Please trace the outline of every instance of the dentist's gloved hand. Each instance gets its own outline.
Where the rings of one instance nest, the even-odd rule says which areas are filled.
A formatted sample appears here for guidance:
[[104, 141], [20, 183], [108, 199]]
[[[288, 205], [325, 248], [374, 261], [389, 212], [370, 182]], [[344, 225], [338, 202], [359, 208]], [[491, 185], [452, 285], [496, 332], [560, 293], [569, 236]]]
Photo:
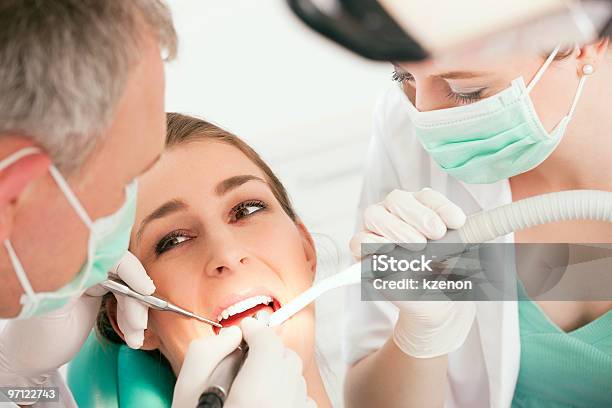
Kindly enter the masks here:
[[[148, 307], [135, 299], [125, 296], [115, 295], [117, 302], [117, 322], [127, 345], [132, 348], [138, 349], [143, 346], [144, 338], [144, 332], [147, 327], [148, 321]], [[154, 293], [156, 288], [153, 282], [148, 275], [140, 261], [129, 250], [118, 263], [113, 270], [129, 287], [143, 295], [150, 295]]]
[[242, 320], [241, 329], [235, 326], [225, 329], [217, 336], [194, 340], [190, 345], [178, 377], [174, 392], [172, 408], [194, 408], [202, 392], [211, 385], [207, 382], [212, 372], [219, 362], [239, 345], [243, 336], [249, 347], [249, 353], [233, 384], [225, 404], [225, 408], [239, 408], [256, 407], [279, 408], [293, 407], [300, 408], [313, 408], [317, 406], [306, 394], [306, 384], [301, 372], [302, 364], [296, 353], [284, 347], [280, 338], [269, 328], [252, 318]]
[[[351, 252], [358, 259], [377, 252], [379, 248], [389, 244], [397, 243], [414, 250], [422, 250], [429, 240], [437, 240], [445, 236], [448, 229], [458, 229], [467, 221], [465, 213], [441, 193], [428, 188], [417, 192], [394, 190], [381, 202], [368, 207], [363, 216], [363, 230], [354, 235], [350, 243]], [[393, 334], [394, 343], [406, 354], [419, 358], [428, 358], [448, 354], [461, 346], [470, 331], [475, 315], [475, 307], [473, 302], [434, 301], [391, 301], [399, 310], [399, 316]], [[361, 244], [378, 244], [367, 246], [367, 253], [361, 253]]]
[[100, 305], [100, 298], [84, 296], [72, 300], [62, 308], [45, 315], [22, 320], [9, 320], [0, 336], [0, 386], [21, 386], [25, 387], [52, 386], [49, 382], [54, 371], [72, 359], [85, 341], [95, 321]]
[[[10, 320], [0, 335], [0, 385], [41, 386], [47, 384], [52, 374], [55, 370], [69, 361], [76, 355], [84, 343], [94, 325], [101, 303], [101, 296], [107, 291], [98, 285], [87, 290], [85, 294], [71, 301], [62, 308], [44, 315], [22, 320]], [[131, 346], [141, 346], [144, 330], [147, 325], [148, 312], [146, 306], [118, 298], [118, 320], [120, 327]], [[140, 293], [154, 293], [155, 287], [138, 260], [129, 251], [114, 269], [121, 279]]]

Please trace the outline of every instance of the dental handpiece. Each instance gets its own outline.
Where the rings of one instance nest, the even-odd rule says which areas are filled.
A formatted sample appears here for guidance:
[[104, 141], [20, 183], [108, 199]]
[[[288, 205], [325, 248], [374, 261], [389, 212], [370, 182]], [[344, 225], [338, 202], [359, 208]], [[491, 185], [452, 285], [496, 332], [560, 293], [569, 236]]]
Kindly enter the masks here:
[[215, 368], [211, 374], [209, 381], [211, 385], [201, 394], [198, 403], [197, 408], [222, 408], [234, 381], [248, 354], [249, 347], [243, 339], [241, 344], [231, 353], [224, 358]]
[[[215, 368], [211, 374], [209, 382], [211, 384], [199, 397], [197, 408], [219, 408], [223, 407], [229, 393], [232, 385], [247, 357], [249, 348], [246, 342], [242, 340], [241, 344], [231, 353], [224, 358]], [[267, 311], [260, 311], [254, 317], [258, 320], [268, 324], [270, 315]]]

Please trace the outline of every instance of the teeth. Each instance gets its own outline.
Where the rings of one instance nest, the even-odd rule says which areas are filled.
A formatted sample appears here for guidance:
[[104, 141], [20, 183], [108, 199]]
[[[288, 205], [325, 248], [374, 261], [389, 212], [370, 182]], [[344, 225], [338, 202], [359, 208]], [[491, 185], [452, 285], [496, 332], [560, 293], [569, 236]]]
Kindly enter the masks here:
[[264, 304], [266, 305], [272, 302], [272, 297], [264, 295], [259, 295], [248, 298], [234, 304], [225, 309], [217, 316], [217, 320], [220, 321], [228, 318], [236, 314], [243, 312], [260, 304]]

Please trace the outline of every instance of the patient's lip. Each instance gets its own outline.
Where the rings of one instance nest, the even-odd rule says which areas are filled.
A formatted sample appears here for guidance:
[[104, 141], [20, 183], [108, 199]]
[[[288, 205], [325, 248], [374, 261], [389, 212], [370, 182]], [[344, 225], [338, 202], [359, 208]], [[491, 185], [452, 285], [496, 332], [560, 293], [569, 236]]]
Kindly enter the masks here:
[[254, 296], [263, 295], [269, 296], [274, 299], [280, 302], [280, 299], [274, 295], [271, 291], [264, 287], [257, 287], [255, 288], [251, 288], [241, 293], [234, 293], [229, 295], [222, 300], [214, 310], [211, 315], [215, 318], [224, 310], [229, 307], [243, 300]]

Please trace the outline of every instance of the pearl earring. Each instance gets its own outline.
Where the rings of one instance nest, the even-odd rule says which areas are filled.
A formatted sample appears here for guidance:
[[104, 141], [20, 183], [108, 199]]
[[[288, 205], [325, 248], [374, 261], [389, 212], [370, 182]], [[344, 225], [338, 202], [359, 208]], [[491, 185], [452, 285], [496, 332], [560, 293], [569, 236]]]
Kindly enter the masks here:
[[594, 67], [590, 64], [586, 64], [582, 66], [582, 73], [585, 75], [590, 75], [594, 73]]

